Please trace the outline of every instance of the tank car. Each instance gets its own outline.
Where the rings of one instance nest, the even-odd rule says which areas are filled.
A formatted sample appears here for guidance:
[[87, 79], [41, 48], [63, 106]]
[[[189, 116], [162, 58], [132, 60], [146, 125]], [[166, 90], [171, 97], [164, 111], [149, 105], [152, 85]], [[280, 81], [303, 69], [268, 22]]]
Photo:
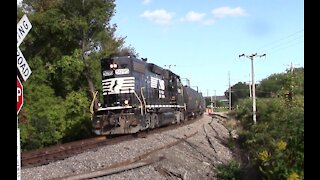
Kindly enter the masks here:
[[186, 105], [186, 114], [189, 118], [193, 117], [197, 117], [202, 115], [204, 113], [205, 109], [205, 102], [204, 98], [201, 93], [196, 90], [195, 90], [188, 86], [184, 86], [183, 88], [184, 92], [183, 97], [184, 97], [184, 101]]

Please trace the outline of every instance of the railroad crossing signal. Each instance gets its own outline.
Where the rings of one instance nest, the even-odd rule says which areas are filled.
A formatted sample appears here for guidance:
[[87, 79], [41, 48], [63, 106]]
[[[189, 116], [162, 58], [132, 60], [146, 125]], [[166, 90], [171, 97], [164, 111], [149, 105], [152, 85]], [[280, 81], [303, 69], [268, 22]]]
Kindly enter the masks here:
[[23, 104], [23, 85], [22, 85], [20, 80], [17, 75], [17, 115], [18, 115], [21, 108]]
[[[32, 71], [31, 70], [19, 47], [23, 40], [26, 36], [32, 27], [32, 26], [28, 18], [25, 14], [20, 20], [17, 25], [17, 67], [19, 70], [20, 74], [24, 81], [26, 81], [30, 75]], [[21, 155], [20, 142], [20, 131], [18, 127], [17, 130], [17, 180], [21, 180], [21, 158], [20, 153]], [[23, 86], [18, 76], [17, 77], [17, 116], [23, 104]], [[17, 127], [18, 125], [18, 115], [17, 117]]]

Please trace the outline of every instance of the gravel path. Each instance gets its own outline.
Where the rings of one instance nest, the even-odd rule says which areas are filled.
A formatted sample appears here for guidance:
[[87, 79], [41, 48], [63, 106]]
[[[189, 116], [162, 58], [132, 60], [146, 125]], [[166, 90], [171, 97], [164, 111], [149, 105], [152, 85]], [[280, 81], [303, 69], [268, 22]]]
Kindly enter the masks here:
[[95, 169], [102, 168], [110, 165], [116, 163], [131, 159], [157, 148], [176, 141], [184, 136], [197, 132], [197, 134], [170, 148], [161, 150], [151, 155], [153, 157], [163, 157], [162, 160], [147, 166], [142, 167], [103, 177], [95, 178], [100, 180], [107, 179], [131, 179], [136, 180], [147, 179], [151, 179], [155, 180], [159, 179], [215, 179], [213, 167], [219, 164], [226, 163], [234, 157], [231, 151], [225, 146], [228, 136], [228, 130], [220, 123], [215, 119], [205, 115], [192, 124], [159, 134], [150, 135], [146, 138], [141, 138], [131, 141], [102, 147], [94, 151], [90, 151], [59, 161], [38, 167], [23, 169], [21, 171], [21, 179], [24, 180], [28, 179], [32, 180], [57, 178], [91, 171]]

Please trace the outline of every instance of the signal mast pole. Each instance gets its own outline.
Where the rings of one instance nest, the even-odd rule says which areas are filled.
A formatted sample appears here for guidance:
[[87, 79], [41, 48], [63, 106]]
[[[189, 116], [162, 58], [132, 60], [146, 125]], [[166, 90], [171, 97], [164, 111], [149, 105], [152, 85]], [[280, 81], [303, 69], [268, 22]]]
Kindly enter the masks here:
[[252, 84], [252, 92], [253, 108], [253, 123], [256, 124], [256, 103], [255, 88], [254, 73], [254, 69], [253, 58], [256, 57], [262, 57], [267, 55], [265, 54], [261, 55], [257, 55], [257, 53], [249, 55], [247, 55], [243, 54], [239, 55], [239, 58], [243, 56], [244, 56], [250, 59], [251, 61], [251, 68]]

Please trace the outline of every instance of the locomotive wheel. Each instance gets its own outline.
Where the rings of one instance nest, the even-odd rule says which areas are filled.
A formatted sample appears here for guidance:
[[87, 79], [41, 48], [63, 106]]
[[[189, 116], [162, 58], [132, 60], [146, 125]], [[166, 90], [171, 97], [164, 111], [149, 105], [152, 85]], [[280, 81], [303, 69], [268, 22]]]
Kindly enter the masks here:
[[151, 123], [150, 128], [153, 129], [156, 127], [159, 127], [159, 122], [158, 115], [156, 114], [152, 114], [151, 117]]

